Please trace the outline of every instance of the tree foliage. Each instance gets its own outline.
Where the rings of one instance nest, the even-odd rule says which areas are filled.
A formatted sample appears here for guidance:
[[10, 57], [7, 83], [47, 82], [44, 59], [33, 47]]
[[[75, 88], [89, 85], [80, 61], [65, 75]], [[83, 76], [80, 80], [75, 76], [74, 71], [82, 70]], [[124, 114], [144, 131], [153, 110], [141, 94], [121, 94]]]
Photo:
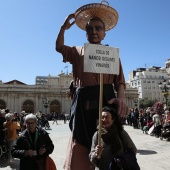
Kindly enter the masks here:
[[146, 98], [142, 99], [139, 101], [139, 108], [144, 109], [148, 107], [152, 107], [153, 106], [155, 102], [158, 102], [155, 100], [153, 100]]

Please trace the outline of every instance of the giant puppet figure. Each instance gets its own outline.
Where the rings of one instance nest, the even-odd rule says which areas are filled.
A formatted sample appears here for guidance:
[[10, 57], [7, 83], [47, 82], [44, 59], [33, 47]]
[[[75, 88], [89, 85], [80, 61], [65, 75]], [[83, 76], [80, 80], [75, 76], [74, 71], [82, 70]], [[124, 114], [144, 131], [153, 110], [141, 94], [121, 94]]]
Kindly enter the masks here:
[[[72, 134], [70, 139], [67, 158], [65, 164], [65, 169], [70, 170], [86, 170], [93, 169], [93, 166], [90, 162], [88, 157], [90, 150], [92, 141], [92, 137], [96, 129], [98, 119], [99, 109], [99, 102], [100, 80], [100, 74], [96, 73], [89, 73], [83, 71], [84, 47], [73, 46], [72, 47], [65, 45], [64, 40], [64, 35], [67, 30], [71, 28], [72, 25], [76, 23], [78, 27], [87, 32], [86, 33], [88, 42], [92, 44], [101, 44], [105, 36], [107, 31], [113, 28], [116, 24], [118, 19], [118, 15], [116, 11], [111, 7], [102, 3], [93, 3], [81, 7], [74, 13], [69, 15], [64, 22], [59, 32], [56, 42], [56, 51], [62, 54], [63, 58], [63, 62], [70, 62], [73, 68], [73, 72], [74, 86], [77, 87], [74, 93], [70, 110], [71, 114], [71, 119], [69, 124]], [[119, 75], [109, 74], [103, 74], [103, 105], [116, 106], [120, 115], [124, 116], [127, 112], [128, 108], [124, 100], [126, 95], [124, 94], [125, 88], [125, 81], [121, 63], [119, 60]], [[72, 18], [75, 21], [71, 22]], [[114, 91], [117, 91], [116, 96]]]

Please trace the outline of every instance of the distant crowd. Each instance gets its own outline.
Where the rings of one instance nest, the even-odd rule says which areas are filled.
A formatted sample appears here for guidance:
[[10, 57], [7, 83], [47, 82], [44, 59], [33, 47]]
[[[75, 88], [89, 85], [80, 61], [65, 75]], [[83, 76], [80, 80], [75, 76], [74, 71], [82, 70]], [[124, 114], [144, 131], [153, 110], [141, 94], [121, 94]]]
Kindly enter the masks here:
[[156, 137], [162, 139], [170, 140], [170, 109], [169, 107], [163, 108], [163, 104], [161, 102], [157, 102], [152, 106], [154, 107], [149, 107], [145, 109], [131, 108], [129, 108], [129, 112], [126, 118], [125, 124], [129, 125], [136, 129], [140, 129], [144, 132], [143, 133], [151, 135]]

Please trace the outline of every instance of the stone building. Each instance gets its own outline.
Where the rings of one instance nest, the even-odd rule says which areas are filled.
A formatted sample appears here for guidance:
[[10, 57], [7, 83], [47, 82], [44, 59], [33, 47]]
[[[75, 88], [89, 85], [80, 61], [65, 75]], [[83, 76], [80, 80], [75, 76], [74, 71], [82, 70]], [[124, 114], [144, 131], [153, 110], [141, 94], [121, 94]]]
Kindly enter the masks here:
[[139, 101], [138, 96], [139, 98], [138, 89], [136, 88], [131, 88], [129, 84], [130, 83], [126, 83], [126, 87], [125, 94], [126, 99], [125, 100], [129, 108], [132, 108], [139, 107]]
[[139, 68], [135, 70], [130, 72], [129, 76], [129, 80], [130, 88], [135, 88], [138, 90], [139, 98], [140, 99], [147, 98], [152, 100], [156, 100], [164, 102], [164, 100], [165, 100], [161, 90], [159, 87], [159, 83], [163, 81], [164, 80], [169, 80], [168, 74], [165, 68], [158, 67], [156, 66], [151, 66], [153, 67], [145, 68]]
[[[57, 76], [37, 76], [35, 80], [35, 85], [28, 85], [18, 80], [13, 80], [9, 82], [4, 83], [0, 81], [0, 109], [4, 109], [8, 108], [13, 112], [21, 113], [19, 112], [24, 111], [28, 113], [35, 113], [39, 111], [43, 113], [47, 113], [56, 112], [60, 114], [63, 113], [69, 113], [70, 109], [71, 101], [66, 92], [69, 88], [70, 82], [73, 78], [73, 77], [72, 73], [68, 74], [62, 73]], [[135, 107], [135, 99], [138, 98], [138, 93], [137, 89], [133, 88], [130, 88], [127, 83], [126, 92], [125, 90], [126, 99], [126, 103], [127, 103], [129, 107]]]
[[45, 83], [33, 85], [28, 85], [24, 83], [17, 80], [13, 80], [9, 82], [3, 83], [2, 81], [0, 84], [0, 109], [4, 109], [7, 108], [11, 110], [13, 112], [18, 112], [25, 111], [29, 113], [35, 113], [39, 111], [43, 113], [57, 112], [60, 113], [69, 113], [71, 102], [69, 98], [66, 93], [68, 89], [71, 80], [72, 80], [73, 76], [74, 75], [70, 74], [67, 75], [63, 73], [62, 73], [55, 77], [49, 75], [47, 78], [48, 81]]

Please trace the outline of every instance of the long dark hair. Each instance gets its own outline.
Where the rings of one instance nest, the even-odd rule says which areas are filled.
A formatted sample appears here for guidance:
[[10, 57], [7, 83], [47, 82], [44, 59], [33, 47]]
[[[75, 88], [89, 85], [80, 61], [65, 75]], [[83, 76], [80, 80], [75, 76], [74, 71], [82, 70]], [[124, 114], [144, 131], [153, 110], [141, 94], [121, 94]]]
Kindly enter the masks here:
[[120, 118], [116, 110], [112, 107], [108, 106], [104, 106], [102, 109], [102, 112], [109, 112], [111, 115], [113, 120], [114, 119], [115, 120], [114, 123], [114, 125], [115, 123], [119, 131], [123, 130], [123, 126]]

